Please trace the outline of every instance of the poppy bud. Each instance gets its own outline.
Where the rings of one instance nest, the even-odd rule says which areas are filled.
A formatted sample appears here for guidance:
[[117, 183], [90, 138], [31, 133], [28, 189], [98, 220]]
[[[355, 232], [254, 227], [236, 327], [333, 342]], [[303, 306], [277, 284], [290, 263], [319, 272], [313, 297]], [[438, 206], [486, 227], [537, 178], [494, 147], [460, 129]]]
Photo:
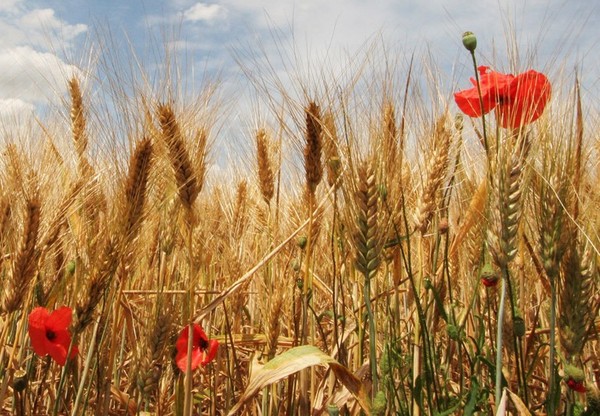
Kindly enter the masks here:
[[385, 201], [386, 200], [387, 200], [388, 193], [387, 188], [385, 185], [386, 184], [380, 184], [379, 186], [378, 184], [378, 189], [381, 199]]
[[526, 331], [525, 323], [523, 318], [520, 316], [515, 316], [513, 323], [513, 329], [515, 336], [519, 337], [519, 338], [524, 336]]
[[382, 391], [378, 391], [375, 396], [375, 398], [373, 401], [373, 408], [374, 414], [384, 414], [387, 407], [387, 400], [384, 392]]
[[477, 39], [473, 32], [468, 31], [463, 34], [462, 41], [464, 46], [468, 51], [472, 52], [476, 49], [477, 43]]
[[564, 379], [567, 380], [571, 379], [577, 382], [583, 382], [585, 379], [585, 375], [582, 369], [579, 368], [575, 366], [568, 364], [567, 363], [564, 367]]
[[298, 259], [294, 259], [291, 264], [292, 268], [294, 272], [299, 272], [301, 269], [301, 263]]
[[584, 393], [586, 392], [586, 388], [583, 382], [584, 381], [575, 381], [575, 380], [571, 378], [566, 381], [568, 387], [571, 389], [580, 393]]
[[449, 338], [455, 341], [456, 341], [460, 340], [461, 336], [461, 331], [456, 325], [450, 324], [447, 326], [447, 331]]
[[338, 416], [340, 412], [340, 410], [338, 406], [334, 404], [329, 404], [327, 408], [328, 415], [331, 416]]
[[28, 379], [27, 372], [21, 369], [19, 369], [14, 373], [13, 384], [13, 389], [17, 392], [22, 392], [26, 388], [28, 383]]
[[72, 260], [68, 262], [66, 266], [66, 270], [69, 275], [73, 275], [75, 273], [76, 265], [75, 261]]
[[304, 250], [307, 244], [308, 240], [306, 236], [302, 236], [297, 239], [297, 243], [298, 247], [302, 250]]
[[493, 287], [497, 285], [499, 278], [496, 272], [493, 267], [490, 263], [486, 263], [483, 267], [480, 274], [483, 285], [487, 287]]
[[585, 379], [585, 375], [582, 369], [572, 365], [566, 364], [564, 368], [564, 374], [563, 378], [569, 388], [575, 391], [582, 393], [586, 393], [586, 388], [584, 384]]
[[438, 224], [438, 229], [439, 233], [443, 235], [447, 233], [449, 228], [449, 225], [448, 218], [445, 217], [441, 219]]

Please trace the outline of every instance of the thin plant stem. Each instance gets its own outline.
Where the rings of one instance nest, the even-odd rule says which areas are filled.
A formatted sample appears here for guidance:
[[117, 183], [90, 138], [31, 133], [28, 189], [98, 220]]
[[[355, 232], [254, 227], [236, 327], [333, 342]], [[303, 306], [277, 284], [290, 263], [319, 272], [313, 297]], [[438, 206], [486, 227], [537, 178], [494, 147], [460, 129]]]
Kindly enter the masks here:
[[500, 302], [498, 309], [497, 326], [496, 353], [496, 366], [495, 389], [495, 403], [497, 407], [500, 402], [502, 391], [502, 356], [503, 334], [503, 321], [505, 308], [507, 287], [506, 282], [506, 276], [502, 276]]
[[188, 211], [187, 226], [188, 233], [187, 238], [187, 245], [189, 261], [189, 280], [188, 315], [189, 319], [188, 330], [187, 358], [186, 363], [186, 368], [184, 390], [184, 416], [191, 416], [193, 412], [192, 393], [193, 381], [192, 364], [191, 366], [192, 357], [194, 326], [194, 303], [195, 297], [193, 249], [193, 224], [192, 213]]
[[547, 401], [547, 406], [548, 416], [554, 416], [556, 413], [555, 403], [556, 403], [555, 397], [556, 393], [555, 383], [555, 353], [556, 355], [555, 347], [556, 337], [555, 333], [556, 329], [556, 304], [557, 300], [555, 279], [550, 277], [551, 293], [550, 325], [549, 342], [550, 346], [549, 359], [549, 393]]
[[[87, 381], [87, 377], [89, 373], [92, 360], [94, 357], [94, 350], [95, 344], [90, 342], [90, 347], [88, 351], [84, 368], [82, 372], [82, 377], [80, 381], [74, 405], [71, 414], [72, 416], [76, 416], [83, 396], [85, 385]], [[100, 321], [100, 319], [97, 319], [93, 329], [93, 333], [91, 339], [96, 339]]]
[[371, 273], [367, 271], [365, 278], [364, 295], [365, 303], [369, 324], [369, 349], [370, 365], [372, 380], [372, 398], [374, 398], [378, 390], [377, 357], [376, 350], [376, 327], [370, 299], [371, 286], [370, 285]]
[[487, 155], [489, 156], [488, 151], [489, 153], [489, 147], [487, 137], [486, 129], [485, 118], [482, 93], [481, 92], [481, 87], [479, 79], [479, 72], [477, 66], [476, 58], [474, 50], [470, 52], [474, 68], [475, 76], [476, 83], [478, 92], [481, 112], [482, 126], [484, 146]]

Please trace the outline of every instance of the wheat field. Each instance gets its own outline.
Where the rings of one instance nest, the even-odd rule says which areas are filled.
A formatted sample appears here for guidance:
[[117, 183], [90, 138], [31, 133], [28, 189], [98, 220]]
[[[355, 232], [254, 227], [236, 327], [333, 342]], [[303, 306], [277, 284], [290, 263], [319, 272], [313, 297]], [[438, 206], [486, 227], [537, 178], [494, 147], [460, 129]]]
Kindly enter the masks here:
[[[94, 78], [64, 77], [63, 106], [36, 120], [35, 126], [13, 134], [5, 127], [0, 158], [0, 414], [144, 415], [294, 415], [600, 414], [600, 332], [598, 174], [600, 121], [593, 106], [582, 99], [576, 75], [549, 74], [553, 94], [540, 117], [517, 128], [503, 128], [491, 112], [483, 119], [462, 114], [451, 97], [456, 91], [437, 82], [432, 62], [402, 61], [386, 67], [372, 50], [339, 75], [316, 71], [287, 92], [274, 73], [246, 71], [264, 105], [253, 109], [254, 119], [244, 123], [245, 140], [238, 161], [229, 156], [225, 168], [214, 168], [223, 155], [229, 102], [218, 98], [219, 83], [211, 80], [190, 95], [167, 70], [155, 85], [129, 83], [123, 72], [108, 73], [105, 84]], [[461, 90], [469, 81], [457, 80]]]

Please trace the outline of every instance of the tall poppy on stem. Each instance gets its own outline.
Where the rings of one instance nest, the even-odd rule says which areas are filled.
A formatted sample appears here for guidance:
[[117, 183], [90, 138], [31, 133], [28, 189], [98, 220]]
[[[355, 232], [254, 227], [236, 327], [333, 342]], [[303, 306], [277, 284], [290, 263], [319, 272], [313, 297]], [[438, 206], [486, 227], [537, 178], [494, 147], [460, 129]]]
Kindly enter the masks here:
[[516, 76], [492, 71], [486, 66], [479, 66], [479, 84], [481, 92], [481, 102], [477, 86], [477, 81], [471, 77], [471, 82], [475, 87], [454, 93], [455, 101], [462, 112], [471, 117], [478, 117], [495, 109], [498, 121], [503, 128], [518, 128], [537, 120], [542, 114], [551, 96], [551, 84], [544, 74], [531, 70], [527, 71]]
[[[37, 355], [42, 356], [50, 355], [59, 365], [64, 366], [66, 362], [68, 352], [71, 342], [71, 334], [68, 328], [71, 322], [72, 316], [72, 309], [68, 307], [62, 307], [50, 313], [45, 307], [36, 307], [30, 314], [28, 319], [29, 323], [28, 330], [33, 350]], [[75, 358], [79, 350], [75, 344], [71, 350], [70, 358]]]
[[[218, 346], [218, 340], [209, 340], [206, 334], [200, 325], [194, 323], [193, 328], [193, 333], [191, 363], [191, 369], [194, 370], [200, 365], [205, 366], [216, 357]], [[186, 325], [182, 330], [176, 342], [176, 346], [177, 354], [175, 360], [178, 367], [181, 371], [185, 372], [188, 358], [187, 351], [189, 336], [189, 325]]]

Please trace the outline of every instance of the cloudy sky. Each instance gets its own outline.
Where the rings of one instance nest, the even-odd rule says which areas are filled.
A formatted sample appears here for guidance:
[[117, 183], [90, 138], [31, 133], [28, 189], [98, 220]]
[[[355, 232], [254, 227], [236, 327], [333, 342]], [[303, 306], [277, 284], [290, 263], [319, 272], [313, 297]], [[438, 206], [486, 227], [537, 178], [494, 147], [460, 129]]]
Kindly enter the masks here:
[[272, 63], [274, 72], [289, 70], [289, 66], [308, 61], [311, 56], [328, 57], [333, 67], [346, 64], [370, 42], [384, 43], [391, 54], [401, 53], [432, 57], [448, 84], [448, 97], [454, 88], [467, 87], [471, 72], [469, 56], [461, 45], [461, 34], [466, 30], [475, 31], [479, 40], [478, 52], [483, 62], [509, 71], [509, 50], [519, 49], [521, 70], [533, 68], [546, 71], [551, 75], [559, 73], [559, 67], [568, 72], [576, 67], [581, 71], [588, 99], [596, 105], [600, 102], [598, 91], [600, 75], [600, 6], [590, 0], [327, 0], [170, 0], [0, 0], [0, 115], [31, 112], [64, 93], [64, 78], [74, 73], [83, 73], [90, 68], [90, 50], [101, 51], [109, 44], [124, 56], [133, 55], [150, 67], [160, 62], [156, 46], [167, 39], [171, 47], [184, 55], [191, 66], [199, 68], [190, 73], [219, 74], [234, 91], [244, 84], [241, 67], [252, 73], [253, 61], [259, 55]]

